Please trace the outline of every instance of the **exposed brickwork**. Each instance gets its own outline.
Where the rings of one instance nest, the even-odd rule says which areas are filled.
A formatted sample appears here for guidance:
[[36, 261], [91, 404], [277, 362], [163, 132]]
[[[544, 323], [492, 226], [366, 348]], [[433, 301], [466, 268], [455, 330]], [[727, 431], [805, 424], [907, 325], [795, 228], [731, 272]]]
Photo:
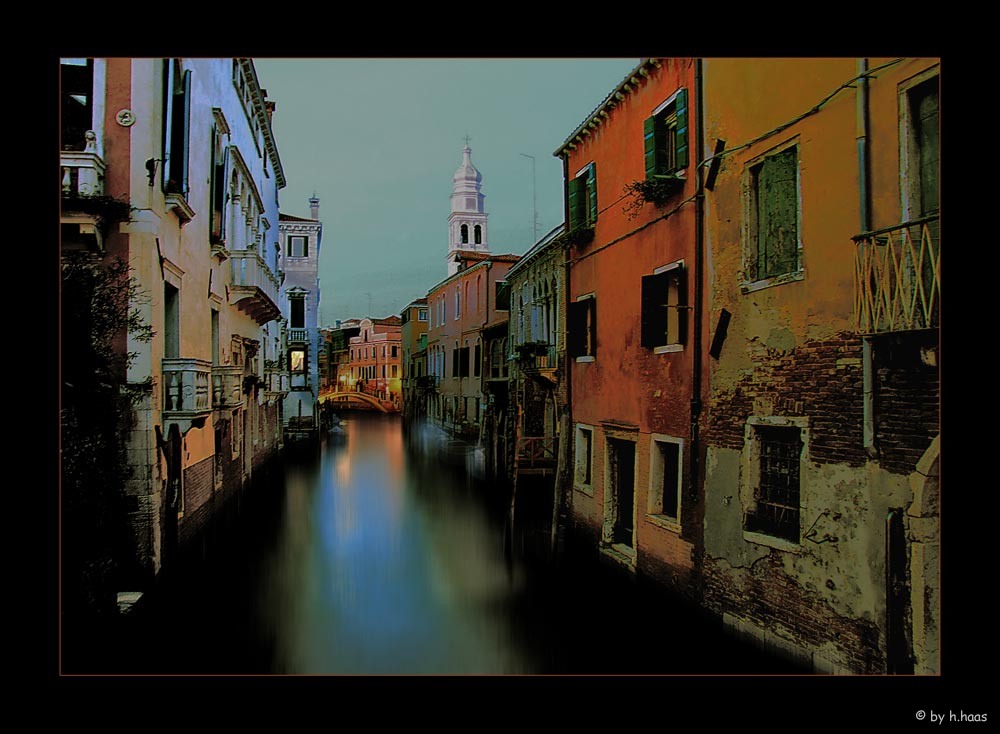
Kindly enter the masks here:
[[[772, 554], [761, 559], [748, 568], [731, 568], [710, 558], [705, 559], [703, 569], [707, 607], [720, 616], [725, 612], [787, 637], [808, 650], [816, 651], [832, 643], [839, 654], [838, 662], [855, 672], [864, 674], [885, 672], [883, 645], [878, 629], [873, 623], [858, 619], [849, 619], [840, 615], [782, 571], [780, 554]], [[830, 656], [828, 650], [821, 655]]]
[[940, 430], [940, 407], [939, 374], [937, 368], [921, 361], [920, 348], [936, 347], [935, 334], [913, 334], [882, 337], [874, 341], [876, 442], [881, 466], [894, 473], [909, 474]]
[[211, 499], [214, 479], [214, 457], [210, 457], [184, 470], [184, 507], [185, 513], [194, 512]]
[[860, 337], [848, 332], [828, 340], [810, 342], [786, 352], [757, 345], [752, 373], [740, 379], [734, 388], [714, 395], [705, 411], [705, 441], [711, 445], [739, 450], [743, 448], [746, 418], [755, 414], [754, 401], [768, 402], [773, 415], [810, 416], [810, 460], [817, 463], [843, 463], [860, 467], [866, 460], [863, 444], [863, 393], [862, 344]]

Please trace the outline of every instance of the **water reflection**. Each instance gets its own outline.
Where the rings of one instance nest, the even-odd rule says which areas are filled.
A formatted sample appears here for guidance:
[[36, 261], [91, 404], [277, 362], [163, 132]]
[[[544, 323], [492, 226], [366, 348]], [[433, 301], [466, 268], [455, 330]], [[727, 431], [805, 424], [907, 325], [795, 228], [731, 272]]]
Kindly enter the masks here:
[[504, 564], [501, 532], [488, 518], [482, 502], [453, 474], [416, 465], [404, 450], [398, 419], [365, 415], [344, 418], [345, 443], [324, 446], [317, 466], [295, 466], [288, 471], [283, 521], [273, 551], [261, 577], [261, 595], [270, 610], [276, 637], [276, 673], [507, 673], [532, 672], [511, 626], [508, 605], [516, 589]]

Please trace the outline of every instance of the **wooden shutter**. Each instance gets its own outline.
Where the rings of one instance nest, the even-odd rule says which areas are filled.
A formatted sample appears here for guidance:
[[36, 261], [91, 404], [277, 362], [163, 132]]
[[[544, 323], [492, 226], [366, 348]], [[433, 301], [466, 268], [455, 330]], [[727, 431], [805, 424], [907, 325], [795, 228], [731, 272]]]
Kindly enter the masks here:
[[584, 203], [584, 191], [585, 182], [582, 175], [572, 179], [569, 183], [569, 229], [571, 230], [583, 224], [585, 213], [583, 209]]
[[590, 345], [589, 354], [596, 357], [597, 343], [596, 304], [596, 298], [591, 298], [584, 301], [587, 305], [587, 312], [590, 318]]
[[644, 145], [645, 177], [648, 179], [652, 178], [657, 172], [657, 149], [655, 135], [656, 121], [654, 117], [649, 117], [644, 122]]
[[474, 348], [474, 376], [480, 376], [481, 370], [481, 348], [479, 344], [476, 344]]
[[685, 88], [681, 88], [678, 92], [675, 102], [676, 115], [677, 119], [676, 138], [676, 160], [677, 170], [683, 170], [689, 165], [688, 120], [688, 115], [687, 92]]
[[587, 198], [589, 206], [589, 210], [587, 214], [588, 219], [587, 224], [591, 226], [595, 226], [598, 214], [597, 199], [596, 167], [596, 163], [591, 163], [588, 168], [586, 183], [587, 191]]
[[459, 357], [459, 351], [457, 348], [453, 348], [452, 371], [452, 376], [456, 377], [460, 376]]
[[227, 176], [228, 168], [229, 146], [225, 145], [223, 148], [223, 153], [218, 176], [218, 194], [219, 208], [221, 221], [219, 230], [220, 234], [220, 238], [224, 240], [226, 236], [226, 200], [228, 188], [228, 180]]
[[572, 358], [586, 355], [586, 318], [589, 299], [584, 301], [576, 301], [570, 302], [567, 312], [567, 355]]
[[161, 175], [161, 185], [163, 190], [167, 192], [167, 185], [169, 180], [172, 155], [171, 149], [173, 138], [173, 129], [172, 131], [174, 96], [174, 81], [173, 76], [174, 64], [172, 59], [165, 59], [163, 73], [163, 129]]
[[678, 331], [676, 342], [680, 344], [686, 344], [688, 327], [689, 315], [693, 310], [684, 307], [689, 307], [687, 282], [688, 278], [686, 269], [681, 268], [674, 272], [677, 291], [677, 305], [681, 307], [677, 309], [677, 317]]
[[186, 198], [189, 194], [189, 174], [190, 120], [190, 111], [192, 92], [192, 70], [186, 70], [183, 77], [183, 98], [182, 102], [183, 114], [182, 142], [180, 179], [181, 191]]

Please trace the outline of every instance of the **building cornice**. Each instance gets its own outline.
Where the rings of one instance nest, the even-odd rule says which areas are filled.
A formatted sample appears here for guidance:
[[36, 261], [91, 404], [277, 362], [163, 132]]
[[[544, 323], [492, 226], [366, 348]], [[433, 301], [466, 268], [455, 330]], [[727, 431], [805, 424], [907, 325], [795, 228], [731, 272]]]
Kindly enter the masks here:
[[632, 91], [643, 85], [648, 78], [651, 69], [658, 69], [663, 65], [660, 58], [644, 58], [588, 116], [553, 153], [556, 158], [568, 154], [566, 150], [573, 150], [606, 121], [608, 120], [610, 111], [623, 101]]
[[275, 173], [277, 189], [286, 187], [286, 181], [267, 111], [264, 98], [252, 59], [248, 58], [238, 58], [237, 61], [247, 80], [251, 93], [254, 111], [263, 133], [265, 151], [270, 156]]

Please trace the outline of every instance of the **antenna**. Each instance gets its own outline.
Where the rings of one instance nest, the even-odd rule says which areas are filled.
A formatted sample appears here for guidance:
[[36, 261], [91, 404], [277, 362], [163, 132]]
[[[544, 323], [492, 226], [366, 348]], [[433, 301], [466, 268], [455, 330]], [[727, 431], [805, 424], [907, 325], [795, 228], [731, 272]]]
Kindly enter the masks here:
[[536, 194], [535, 158], [534, 156], [522, 153], [518, 155], [531, 159], [532, 165], [532, 224], [531, 222], [533, 237], [532, 244], [538, 241], [538, 231], [539, 227]]

